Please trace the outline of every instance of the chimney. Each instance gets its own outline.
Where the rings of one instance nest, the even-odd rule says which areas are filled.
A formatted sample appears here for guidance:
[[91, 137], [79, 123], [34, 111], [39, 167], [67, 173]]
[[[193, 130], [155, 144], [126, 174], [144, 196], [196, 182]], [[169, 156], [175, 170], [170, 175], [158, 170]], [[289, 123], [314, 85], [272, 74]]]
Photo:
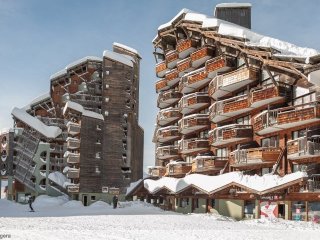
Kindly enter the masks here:
[[219, 19], [223, 20], [251, 29], [251, 6], [253, 6], [249, 3], [223, 3], [216, 5], [214, 13], [215, 17]]

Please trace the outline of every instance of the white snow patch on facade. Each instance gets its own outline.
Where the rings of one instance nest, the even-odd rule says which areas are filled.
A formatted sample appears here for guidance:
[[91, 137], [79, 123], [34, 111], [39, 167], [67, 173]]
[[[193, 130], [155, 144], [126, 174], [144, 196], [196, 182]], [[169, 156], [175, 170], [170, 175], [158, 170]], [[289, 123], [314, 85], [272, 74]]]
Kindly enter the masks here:
[[70, 180], [64, 175], [60, 172], [56, 171], [55, 172], [51, 172], [48, 176], [48, 180], [49, 179], [60, 186], [63, 187], [65, 186], [65, 182], [70, 182]]
[[308, 74], [308, 80], [309, 82], [314, 84], [318, 86], [320, 86], [320, 70], [316, 70], [318, 71], [314, 71]]
[[63, 114], [65, 114], [68, 108], [72, 109], [80, 113], [82, 113], [83, 116], [85, 116], [102, 120], [104, 120], [104, 119], [103, 115], [92, 111], [86, 110], [85, 110], [83, 106], [75, 102], [69, 101], [65, 104], [65, 106], [63, 110]]
[[15, 107], [12, 111], [12, 115], [23, 122], [31, 127], [43, 135], [48, 138], [55, 138], [59, 136], [62, 132], [62, 131], [59, 127], [53, 126], [48, 126], [46, 125], [38, 119], [37, 118], [30, 115], [23, 109], [20, 109]]

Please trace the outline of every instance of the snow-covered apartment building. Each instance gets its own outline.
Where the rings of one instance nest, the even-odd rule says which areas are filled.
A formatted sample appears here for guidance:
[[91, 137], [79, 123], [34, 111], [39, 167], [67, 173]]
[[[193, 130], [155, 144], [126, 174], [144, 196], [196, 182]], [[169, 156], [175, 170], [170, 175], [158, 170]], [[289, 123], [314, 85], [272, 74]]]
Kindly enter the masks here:
[[251, 29], [251, 4], [219, 4], [215, 9], [215, 17], [210, 17], [184, 8], [170, 21], [160, 26], [153, 41], [157, 60], [156, 71], [157, 80], [155, 86], [158, 97], [157, 105], [159, 109], [154, 136], [156, 151], [156, 165], [149, 168], [149, 178], [137, 183], [127, 190], [128, 195], [134, 195], [159, 205], [166, 209], [182, 212], [204, 212], [215, 211], [238, 219], [265, 216], [280, 217], [290, 219], [319, 221], [320, 215], [320, 103], [319, 93], [320, 75], [320, 54], [316, 50], [299, 47], [283, 41], [255, 33]]
[[[43, 194], [53, 195], [68, 194], [74, 199], [81, 200], [86, 206], [97, 200], [109, 200], [113, 194], [123, 194], [130, 182], [142, 178], [143, 154], [143, 129], [138, 125], [139, 115], [139, 68], [141, 57], [136, 50], [122, 44], [113, 43], [113, 51], [103, 51], [103, 57], [85, 57], [70, 64], [50, 77], [50, 91], [34, 100], [29, 104], [22, 108], [15, 107], [12, 111], [14, 123], [12, 139], [13, 171], [14, 184], [10, 183], [13, 198], [17, 201], [23, 201], [26, 194], [38, 195]], [[2, 148], [6, 141], [2, 139]]]

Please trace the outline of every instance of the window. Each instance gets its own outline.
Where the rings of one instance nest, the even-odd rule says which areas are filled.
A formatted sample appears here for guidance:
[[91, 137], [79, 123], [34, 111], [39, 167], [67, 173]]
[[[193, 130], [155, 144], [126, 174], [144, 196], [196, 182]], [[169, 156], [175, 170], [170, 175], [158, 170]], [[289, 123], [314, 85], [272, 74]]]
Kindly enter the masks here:
[[99, 139], [97, 139], [96, 144], [101, 144], [101, 140]]
[[221, 149], [217, 149], [217, 154], [216, 152], [217, 157], [228, 157], [228, 149], [226, 148], [219, 148]]
[[261, 146], [264, 147], [279, 147], [279, 140], [278, 136], [273, 136], [271, 137], [262, 139], [261, 142]]
[[199, 208], [199, 199], [197, 197], [195, 200], [195, 208]]
[[298, 138], [306, 136], [306, 131], [307, 133], [306, 129], [300, 129], [302, 130], [293, 131], [292, 134], [292, 140], [294, 140]]
[[91, 196], [91, 201], [95, 201], [96, 200], [96, 196], [92, 195], [94, 196]]
[[97, 124], [96, 128], [97, 130], [101, 130], [101, 125]]
[[250, 125], [250, 117], [249, 116], [245, 116], [245, 117], [238, 118], [236, 121], [237, 124]]
[[95, 155], [95, 158], [100, 159], [101, 157], [101, 152], [97, 152]]

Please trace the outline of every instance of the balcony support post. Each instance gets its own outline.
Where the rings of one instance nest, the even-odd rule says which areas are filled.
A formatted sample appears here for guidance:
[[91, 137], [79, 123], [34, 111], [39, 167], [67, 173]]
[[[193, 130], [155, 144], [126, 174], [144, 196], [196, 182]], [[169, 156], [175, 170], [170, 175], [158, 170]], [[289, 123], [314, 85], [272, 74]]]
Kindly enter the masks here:
[[263, 67], [267, 72], [275, 86], [279, 86], [278, 85], [274, 77], [271, 73], [267, 65], [263, 65], [265, 66]]

